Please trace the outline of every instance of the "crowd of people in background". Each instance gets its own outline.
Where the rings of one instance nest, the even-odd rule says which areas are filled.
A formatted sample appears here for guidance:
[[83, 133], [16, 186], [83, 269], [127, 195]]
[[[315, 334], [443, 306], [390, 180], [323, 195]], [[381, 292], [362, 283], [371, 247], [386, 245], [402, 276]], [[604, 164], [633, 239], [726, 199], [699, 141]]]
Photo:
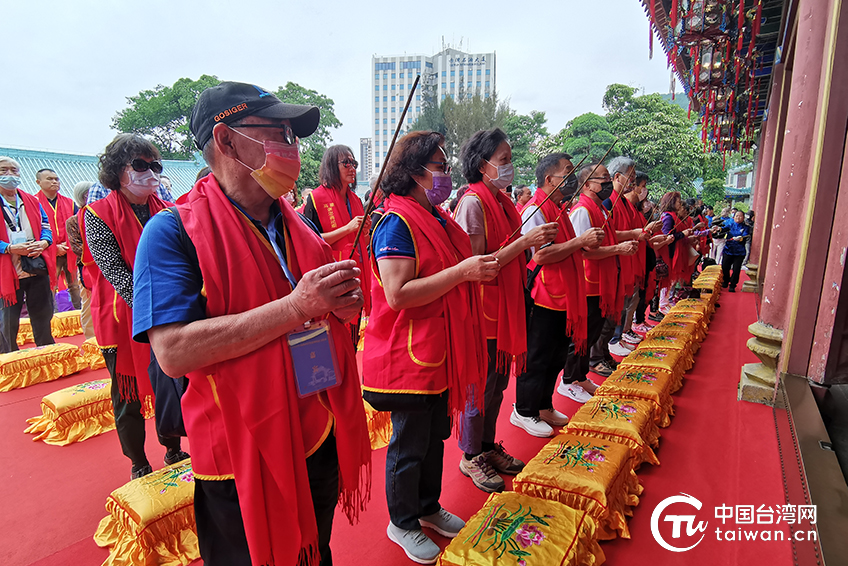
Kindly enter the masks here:
[[[131, 479], [153, 472], [145, 451], [144, 414], [155, 397], [158, 436], [167, 466], [190, 457], [180, 446], [181, 433], [190, 438], [195, 481], [195, 510], [201, 555], [207, 565], [332, 563], [329, 543], [336, 504], [353, 521], [362, 510], [370, 490], [370, 450], [362, 400], [391, 415], [393, 430], [386, 457], [387, 536], [418, 563], [434, 563], [440, 550], [421, 527], [454, 537], [465, 523], [440, 505], [444, 444], [454, 432], [463, 455], [457, 465], [476, 487], [489, 493], [504, 490], [503, 474], [518, 474], [525, 465], [498, 441], [497, 423], [510, 378], [517, 382], [508, 422], [535, 437], [548, 437], [569, 418], [553, 406], [554, 392], [580, 403], [590, 400], [597, 386], [591, 374], [607, 377], [676, 301], [689, 296], [699, 266], [718, 262], [733, 293], [750, 249], [754, 215], [726, 208], [719, 211], [671, 190], [654, 202], [648, 198], [649, 177], [626, 155], [576, 168], [572, 156], [558, 152], [540, 158], [535, 171], [535, 188], [515, 185], [510, 142], [500, 129], [476, 132], [455, 156], [446, 153], [440, 132], [411, 132], [400, 139], [363, 203], [354, 191], [358, 165], [349, 146], [335, 145], [326, 150], [319, 171], [320, 185], [293, 197], [300, 166], [298, 142], [318, 127], [319, 109], [284, 103], [257, 86], [226, 82], [202, 92], [192, 114], [189, 128], [207, 164], [191, 191], [174, 202], [157, 147], [139, 135], [120, 134], [104, 149], [97, 182], [76, 184], [72, 200], [59, 194], [60, 178], [49, 168], [37, 172], [38, 196], [20, 190], [20, 165], [0, 156], [0, 191], [5, 223], [0, 224], [0, 286], [3, 351], [15, 350], [21, 307], [26, 302], [37, 346], [53, 343], [49, 326], [60, 276], [87, 333], [98, 340], [112, 381], [112, 400], [122, 452], [131, 460]], [[160, 428], [159, 414], [169, 414], [163, 386], [180, 377], [182, 433]], [[451, 167], [457, 164], [467, 183], [454, 192]], [[361, 377], [354, 359], [364, 325]]]

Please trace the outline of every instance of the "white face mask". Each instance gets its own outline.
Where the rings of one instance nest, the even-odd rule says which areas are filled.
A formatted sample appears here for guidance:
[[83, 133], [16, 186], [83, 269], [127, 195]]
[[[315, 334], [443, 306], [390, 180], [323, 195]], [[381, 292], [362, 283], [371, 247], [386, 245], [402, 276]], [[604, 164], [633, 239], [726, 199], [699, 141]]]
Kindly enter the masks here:
[[150, 170], [139, 172], [131, 170], [128, 173], [130, 181], [126, 187], [129, 192], [138, 197], [147, 197], [154, 193], [160, 184], [160, 179], [159, 175]]
[[498, 172], [498, 176], [491, 179], [491, 184], [501, 190], [506, 189], [512, 182], [514, 178], [514, 167], [512, 163], [501, 165], [493, 165], [490, 161], [486, 160], [488, 163], [496, 168]]

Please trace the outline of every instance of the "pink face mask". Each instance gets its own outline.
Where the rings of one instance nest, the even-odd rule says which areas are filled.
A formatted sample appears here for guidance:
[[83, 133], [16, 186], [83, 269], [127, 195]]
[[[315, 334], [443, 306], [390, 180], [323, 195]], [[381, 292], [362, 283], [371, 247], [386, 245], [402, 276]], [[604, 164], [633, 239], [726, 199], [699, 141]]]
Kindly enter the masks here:
[[297, 143], [291, 145], [281, 142], [270, 140], [260, 142], [240, 132], [233, 130], [250, 140], [263, 145], [266, 155], [265, 162], [260, 169], [253, 169], [239, 160], [239, 163], [251, 170], [251, 175], [264, 190], [274, 199], [278, 199], [293, 189], [301, 168], [301, 162]]

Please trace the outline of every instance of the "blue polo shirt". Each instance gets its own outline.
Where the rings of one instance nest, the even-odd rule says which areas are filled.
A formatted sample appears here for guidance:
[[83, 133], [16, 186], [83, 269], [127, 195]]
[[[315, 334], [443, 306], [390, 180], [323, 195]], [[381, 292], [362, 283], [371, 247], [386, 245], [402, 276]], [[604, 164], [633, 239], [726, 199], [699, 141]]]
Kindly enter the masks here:
[[[413, 238], [405, 221], [398, 215], [390, 212], [383, 217], [374, 230], [372, 238], [372, 252], [377, 260], [384, 258], [399, 257], [416, 258], [415, 248], [413, 242]], [[448, 224], [434, 209], [430, 211], [444, 229]]]

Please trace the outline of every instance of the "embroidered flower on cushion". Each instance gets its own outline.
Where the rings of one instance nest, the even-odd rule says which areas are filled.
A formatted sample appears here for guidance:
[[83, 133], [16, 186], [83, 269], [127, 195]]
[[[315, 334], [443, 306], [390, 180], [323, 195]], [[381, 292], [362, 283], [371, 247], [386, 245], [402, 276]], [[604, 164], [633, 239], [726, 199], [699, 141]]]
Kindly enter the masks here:
[[644, 383], [652, 386], [657, 379], [656, 375], [651, 373], [640, 371], [627, 371], [616, 380], [620, 382], [628, 381], [635, 384], [640, 383]]
[[189, 470], [189, 471], [179, 476], [179, 479], [184, 482], [190, 483], [194, 481], [194, 477], [193, 470]]
[[524, 550], [533, 544], [540, 545], [545, 538], [545, 535], [540, 531], [536, 525], [530, 525], [524, 524], [518, 528], [515, 535], [515, 539]]
[[107, 385], [106, 381], [101, 380], [97, 381], [87, 382], [74, 386], [74, 387], [71, 393], [72, 397], [79, 393], [83, 393], [87, 391], [94, 390], [99, 390], [105, 388]]
[[667, 357], [669, 353], [663, 352], [659, 352], [647, 350], [637, 351], [636, 356], [637, 358], [656, 359], [661, 360]]
[[583, 467], [590, 472], [595, 472], [594, 467], [605, 460], [603, 453], [608, 447], [608, 445], [594, 445], [589, 442], [576, 442], [570, 441], [561, 442], [553, 454], [544, 459], [544, 464], [559, 463], [559, 468], [575, 467], [579, 466]]

